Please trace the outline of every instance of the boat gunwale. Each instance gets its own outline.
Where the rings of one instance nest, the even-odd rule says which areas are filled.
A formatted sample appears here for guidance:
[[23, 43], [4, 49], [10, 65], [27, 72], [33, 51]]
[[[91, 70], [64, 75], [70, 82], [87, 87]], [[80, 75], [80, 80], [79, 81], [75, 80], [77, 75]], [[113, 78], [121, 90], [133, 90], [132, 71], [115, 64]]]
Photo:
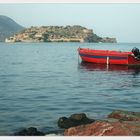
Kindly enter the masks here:
[[91, 55], [95, 54], [93, 55], [97, 54], [95, 55], [108, 55], [113, 56], [111, 55], [123, 56], [127, 56], [132, 55], [133, 57], [133, 53], [131, 52], [120, 51], [110, 50], [101, 50], [91, 49], [85, 48], [82, 48], [78, 49], [79, 53], [82, 53], [83, 55], [83, 53]]

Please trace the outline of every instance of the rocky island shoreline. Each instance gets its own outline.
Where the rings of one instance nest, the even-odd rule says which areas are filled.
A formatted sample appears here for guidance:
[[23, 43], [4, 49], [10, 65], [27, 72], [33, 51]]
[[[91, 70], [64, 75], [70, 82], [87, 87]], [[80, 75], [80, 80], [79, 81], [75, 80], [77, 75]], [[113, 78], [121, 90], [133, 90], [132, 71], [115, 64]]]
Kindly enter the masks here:
[[108, 117], [102, 120], [96, 120], [88, 118], [85, 113], [76, 114], [72, 114], [69, 118], [65, 117], [62, 117], [58, 119], [58, 125], [60, 129], [61, 127], [61, 133], [57, 131], [51, 132], [42, 132], [33, 127], [32, 127], [18, 131], [20, 132], [16, 132], [12, 135], [17, 136], [59, 136], [57, 135], [66, 136], [140, 136], [140, 112], [135, 112], [120, 110], [115, 110], [107, 116]]
[[21, 31], [10, 37], [5, 39], [5, 42], [82, 42], [89, 42], [100, 43], [98, 42], [107, 43], [115, 43], [117, 42], [116, 38], [105, 37], [101, 37], [95, 34], [92, 29], [88, 29], [79, 25], [69, 26], [69, 25], [67, 26], [49, 26], [33, 27], [27, 28]]

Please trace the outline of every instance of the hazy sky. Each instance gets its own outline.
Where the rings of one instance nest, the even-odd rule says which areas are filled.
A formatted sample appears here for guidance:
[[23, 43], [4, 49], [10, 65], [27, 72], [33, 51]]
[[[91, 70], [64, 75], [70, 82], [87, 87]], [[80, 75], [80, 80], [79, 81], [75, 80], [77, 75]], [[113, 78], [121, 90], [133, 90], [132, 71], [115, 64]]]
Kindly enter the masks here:
[[111, 37], [116, 37], [118, 42], [140, 42], [140, 4], [93, 4], [95, 3], [89, 4], [54, 4], [56, 3], [51, 4], [47, 3], [41, 4], [16, 4], [12, 3], [14, 4], [0, 4], [0, 14], [8, 16], [13, 19], [18, 23], [26, 27], [47, 25], [45, 26], [52, 25], [79, 25], [84, 26], [91, 29], [98, 35], [104, 37], [106, 36]]

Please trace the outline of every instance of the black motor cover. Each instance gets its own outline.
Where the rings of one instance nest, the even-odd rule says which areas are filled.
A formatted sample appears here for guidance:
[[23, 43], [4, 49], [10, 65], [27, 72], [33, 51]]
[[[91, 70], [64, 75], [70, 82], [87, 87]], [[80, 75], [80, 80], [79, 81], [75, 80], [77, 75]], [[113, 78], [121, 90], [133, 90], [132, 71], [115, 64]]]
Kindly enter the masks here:
[[138, 48], [134, 47], [132, 50], [132, 52], [134, 55], [136, 57], [140, 59], [140, 52]]

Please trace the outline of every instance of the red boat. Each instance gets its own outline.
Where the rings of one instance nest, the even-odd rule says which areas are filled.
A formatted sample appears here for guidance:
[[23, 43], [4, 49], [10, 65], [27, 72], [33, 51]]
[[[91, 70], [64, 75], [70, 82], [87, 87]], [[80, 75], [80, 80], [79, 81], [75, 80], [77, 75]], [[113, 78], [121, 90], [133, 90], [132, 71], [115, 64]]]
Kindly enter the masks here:
[[98, 50], [86, 48], [78, 48], [78, 51], [80, 56], [82, 60], [82, 61], [94, 63], [109, 64], [126, 65], [140, 65], [140, 52], [138, 48], [133, 48], [131, 52], [114, 51], [106, 50]]

